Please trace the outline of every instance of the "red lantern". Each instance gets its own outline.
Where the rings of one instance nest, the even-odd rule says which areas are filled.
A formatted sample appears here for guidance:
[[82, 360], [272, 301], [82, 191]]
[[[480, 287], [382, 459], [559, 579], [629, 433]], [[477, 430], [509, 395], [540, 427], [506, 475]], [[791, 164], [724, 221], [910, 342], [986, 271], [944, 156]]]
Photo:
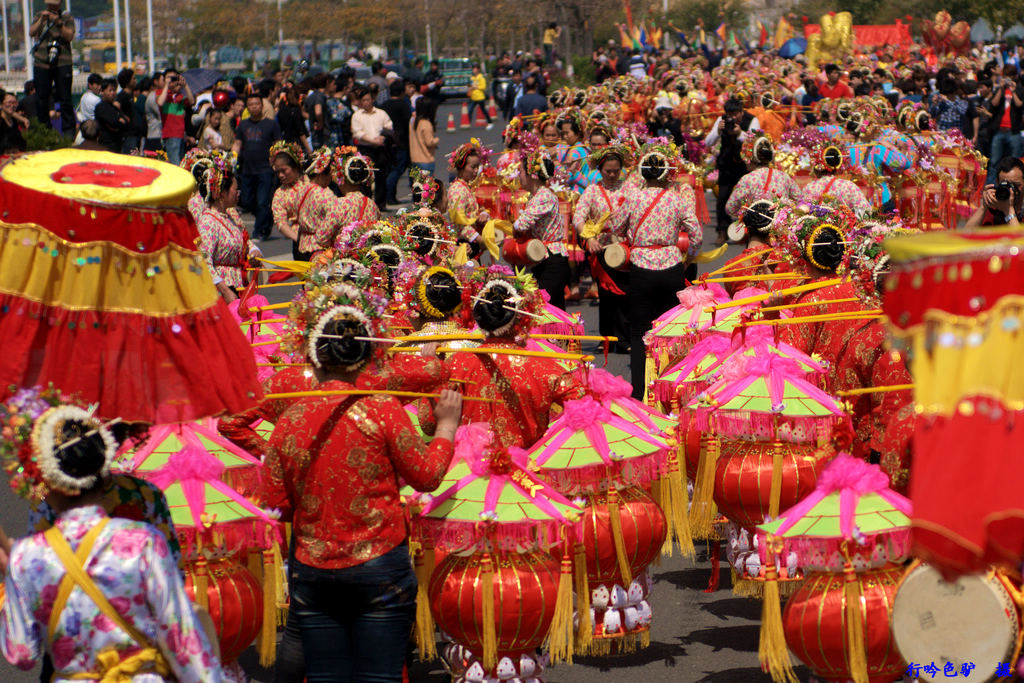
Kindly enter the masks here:
[[197, 600], [195, 590], [196, 577], [205, 575], [207, 585], [205, 602], [220, 644], [221, 660], [226, 663], [232, 662], [253, 643], [260, 631], [263, 619], [263, 590], [257, 578], [243, 566], [228, 558], [219, 558], [208, 561], [203, 560], [186, 562], [185, 567], [185, 588], [189, 598], [201, 605], [203, 601]]
[[[819, 678], [826, 681], [845, 681], [851, 678], [847, 657], [845, 610], [845, 578], [843, 573], [812, 573], [788, 600], [783, 615], [783, 627], [788, 648]], [[862, 596], [861, 617], [863, 621], [867, 669], [870, 683], [889, 683], [900, 678], [907, 667], [897, 649], [889, 627], [893, 602], [904, 569], [897, 565], [888, 565], [877, 569], [856, 573]]]
[[777, 513], [793, 506], [813, 490], [819, 473], [834, 454], [830, 448], [819, 448], [813, 444], [798, 444], [783, 442], [774, 442], [722, 440], [715, 473], [714, 500], [720, 512], [731, 520], [744, 527], [753, 527], [764, 522], [769, 514], [773, 467], [776, 456], [781, 457], [781, 484]]
[[536, 649], [546, 637], [555, 613], [556, 599], [561, 567], [560, 562], [545, 552], [533, 551], [522, 553], [475, 554], [468, 556], [449, 555], [438, 565], [430, 581], [429, 594], [430, 607], [438, 627], [478, 656], [483, 652], [485, 620], [484, 590], [493, 591], [493, 618], [498, 656], [517, 656]]
[[[646, 492], [636, 487], [629, 487], [616, 492], [619, 506], [624, 547], [627, 561], [634, 578], [658, 557], [666, 537], [667, 524], [664, 513], [658, 505]], [[588, 581], [592, 587], [600, 584], [628, 586], [629, 582], [624, 580], [618, 564], [612, 531], [611, 512], [608, 491], [589, 496], [581, 521], [586, 558]]]

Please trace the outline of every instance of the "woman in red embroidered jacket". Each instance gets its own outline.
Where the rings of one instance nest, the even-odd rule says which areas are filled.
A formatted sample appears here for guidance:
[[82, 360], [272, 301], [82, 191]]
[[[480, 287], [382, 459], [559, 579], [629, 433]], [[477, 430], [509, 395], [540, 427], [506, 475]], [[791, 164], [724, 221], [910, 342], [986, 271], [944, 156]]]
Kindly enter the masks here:
[[[293, 523], [294, 550], [288, 566], [291, 603], [302, 639], [308, 681], [375, 680], [401, 682], [405, 652], [414, 619], [417, 583], [410, 561], [406, 527], [399, 495], [400, 480], [423, 492], [437, 488], [453, 456], [452, 441], [461, 414], [461, 396], [446, 389], [438, 402], [436, 438], [426, 447], [396, 397], [341, 395], [302, 399], [282, 415], [268, 446], [263, 501]], [[347, 285], [333, 286], [334, 299], [325, 304], [322, 296], [308, 300], [320, 310], [304, 333], [304, 344], [321, 390], [351, 391], [375, 352], [372, 342], [360, 338], [380, 336], [384, 303]]]
[[571, 277], [563, 223], [559, 207], [558, 197], [548, 185], [555, 174], [555, 162], [542, 151], [537, 151], [528, 156], [523, 162], [522, 184], [525, 189], [531, 192], [531, 196], [513, 226], [516, 237], [537, 239], [544, 243], [549, 255], [531, 270], [541, 288], [548, 292], [552, 305], [565, 310], [565, 292]]

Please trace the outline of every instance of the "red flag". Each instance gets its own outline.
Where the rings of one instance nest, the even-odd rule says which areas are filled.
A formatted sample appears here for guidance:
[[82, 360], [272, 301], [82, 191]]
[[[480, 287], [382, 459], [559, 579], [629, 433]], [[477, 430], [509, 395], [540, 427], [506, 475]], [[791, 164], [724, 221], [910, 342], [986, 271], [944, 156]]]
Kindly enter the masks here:
[[760, 33], [759, 34], [759, 48], [763, 48], [767, 45], [768, 41], [768, 33], [765, 27], [761, 21], [757, 21]]

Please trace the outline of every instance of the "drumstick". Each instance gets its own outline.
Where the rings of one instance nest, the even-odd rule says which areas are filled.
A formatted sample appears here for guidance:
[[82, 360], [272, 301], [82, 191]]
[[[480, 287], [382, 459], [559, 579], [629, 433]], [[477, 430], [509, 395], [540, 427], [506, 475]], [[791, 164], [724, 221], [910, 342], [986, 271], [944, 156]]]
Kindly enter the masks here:
[[739, 259], [718, 269], [711, 271], [705, 274], [707, 276], [713, 276], [727, 271], [741, 264], [772, 251], [770, 247], [755, 252]]
[[[270, 283], [266, 284], [258, 285], [259, 288], [268, 288], [288, 286], [300, 286], [306, 283], [303, 282], [283, 282], [279, 283]], [[283, 272], [282, 270], [277, 272]]]
[[842, 316], [836, 315], [808, 316], [789, 318], [770, 320], [762, 320], [743, 322], [738, 325], [743, 327], [748, 326], [790, 324], [810, 323], [840, 321], [867, 320], [875, 320], [880, 319], [884, 316], [880, 315], [860, 315]]
[[856, 297], [833, 299], [814, 302], [807, 302], [785, 305], [766, 307], [760, 309], [762, 312], [786, 310], [791, 309], [834, 304], [861, 301]]
[[[502, 308], [530, 317], [537, 319], [544, 319], [544, 316], [531, 313], [525, 311], [512, 306], [502, 305]], [[471, 297], [471, 300], [491, 304], [498, 303], [493, 301], [479, 297]]]
[[[389, 395], [399, 397], [422, 398], [440, 398], [442, 394], [418, 392], [382, 390], [356, 390], [315, 390], [266, 394], [263, 398], [272, 399], [281, 399], [311, 397], [323, 397], [345, 395]], [[463, 396], [464, 401], [494, 403], [502, 402], [500, 400], [482, 397], [473, 397]]]
[[265, 319], [248, 321], [243, 321], [239, 324], [243, 326], [250, 325], [268, 324], [275, 323], [283, 323], [288, 321], [288, 318], [273, 318], [269, 319]]
[[805, 280], [810, 278], [807, 276], [803, 276], [792, 273], [769, 273], [767, 274], [753, 274], [742, 276], [720, 277], [706, 279], [701, 281], [708, 283], [722, 283], [752, 281], [793, 280]]
[[901, 384], [899, 385], [888, 385], [873, 387], [868, 387], [836, 392], [838, 396], [843, 397], [861, 395], [873, 393], [882, 393], [913, 389], [915, 384]]
[[514, 349], [495, 347], [479, 347], [460, 349], [442, 347], [437, 349], [437, 353], [451, 353], [460, 352], [471, 353], [480, 355], [491, 354], [509, 355], [529, 357], [540, 357], [567, 360], [576, 360], [588, 362], [594, 360], [594, 356], [578, 354], [563, 353], [543, 351], [537, 351], [522, 349]]
[[251, 309], [257, 311], [263, 311], [276, 310], [290, 307], [293, 304], [290, 302], [284, 302], [282, 303], [272, 304], [264, 306]]
[[[99, 427], [88, 431], [74, 438], [64, 442], [56, 446], [57, 451], [75, 444], [86, 438], [94, 435], [99, 432]], [[120, 423], [123, 419], [119, 417], [104, 424], [103, 427], [108, 427]]]
[[705, 308], [704, 311], [709, 313], [719, 310], [749, 304], [758, 303], [778, 295], [782, 296], [801, 293], [823, 288], [839, 284], [843, 282], [843, 278], [835, 278], [782, 289], [776, 292], [768, 292], [760, 295], [756, 295], [714, 305]]

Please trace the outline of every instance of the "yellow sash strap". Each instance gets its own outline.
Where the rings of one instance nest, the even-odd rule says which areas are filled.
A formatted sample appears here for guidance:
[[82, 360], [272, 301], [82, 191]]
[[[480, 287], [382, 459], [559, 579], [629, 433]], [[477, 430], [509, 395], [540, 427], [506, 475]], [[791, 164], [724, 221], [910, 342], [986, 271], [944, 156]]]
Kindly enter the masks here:
[[[490, 219], [484, 225], [480, 232], [481, 241], [492, 257], [496, 260], [500, 258], [500, 251], [498, 245], [496, 231], [499, 230], [510, 236], [513, 232], [512, 224], [508, 221], [497, 219]], [[450, 211], [450, 216], [455, 224], [461, 226], [468, 226], [475, 225], [476, 218], [468, 218], [461, 209], [454, 209]]]
[[83, 539], [77, 550], [73, 551], [57, 526], [53, 526], [43, 535], [67, 571], [60, 584], [48, 625], [48, 638], [52, 644], [60, 616], [75, 584], [91, 599], [101, 611], [131, 637], [143, 650], [123, 660], [117, 650], [107, 649], [97, 654], [98, 672], [85, 672], [59, 676], [75, 680], [98, 680], [102, 683], [130, 683], [134, 675], [144, 670], [151, 670], [164, 677], [170, 676], [171, 671], [162, 654], [150, 643], [149, 639], [114, 608], [86, 572], [84, 566], [100, 533], [110, 520], [104, 519], [90, 530]]
[[728, 244], [723, 244], [718, 248], [698, 254], [692, 261], [696, 263], [708, 263], [718, 259], [723, 255], [724, 255], [728, 248]]

